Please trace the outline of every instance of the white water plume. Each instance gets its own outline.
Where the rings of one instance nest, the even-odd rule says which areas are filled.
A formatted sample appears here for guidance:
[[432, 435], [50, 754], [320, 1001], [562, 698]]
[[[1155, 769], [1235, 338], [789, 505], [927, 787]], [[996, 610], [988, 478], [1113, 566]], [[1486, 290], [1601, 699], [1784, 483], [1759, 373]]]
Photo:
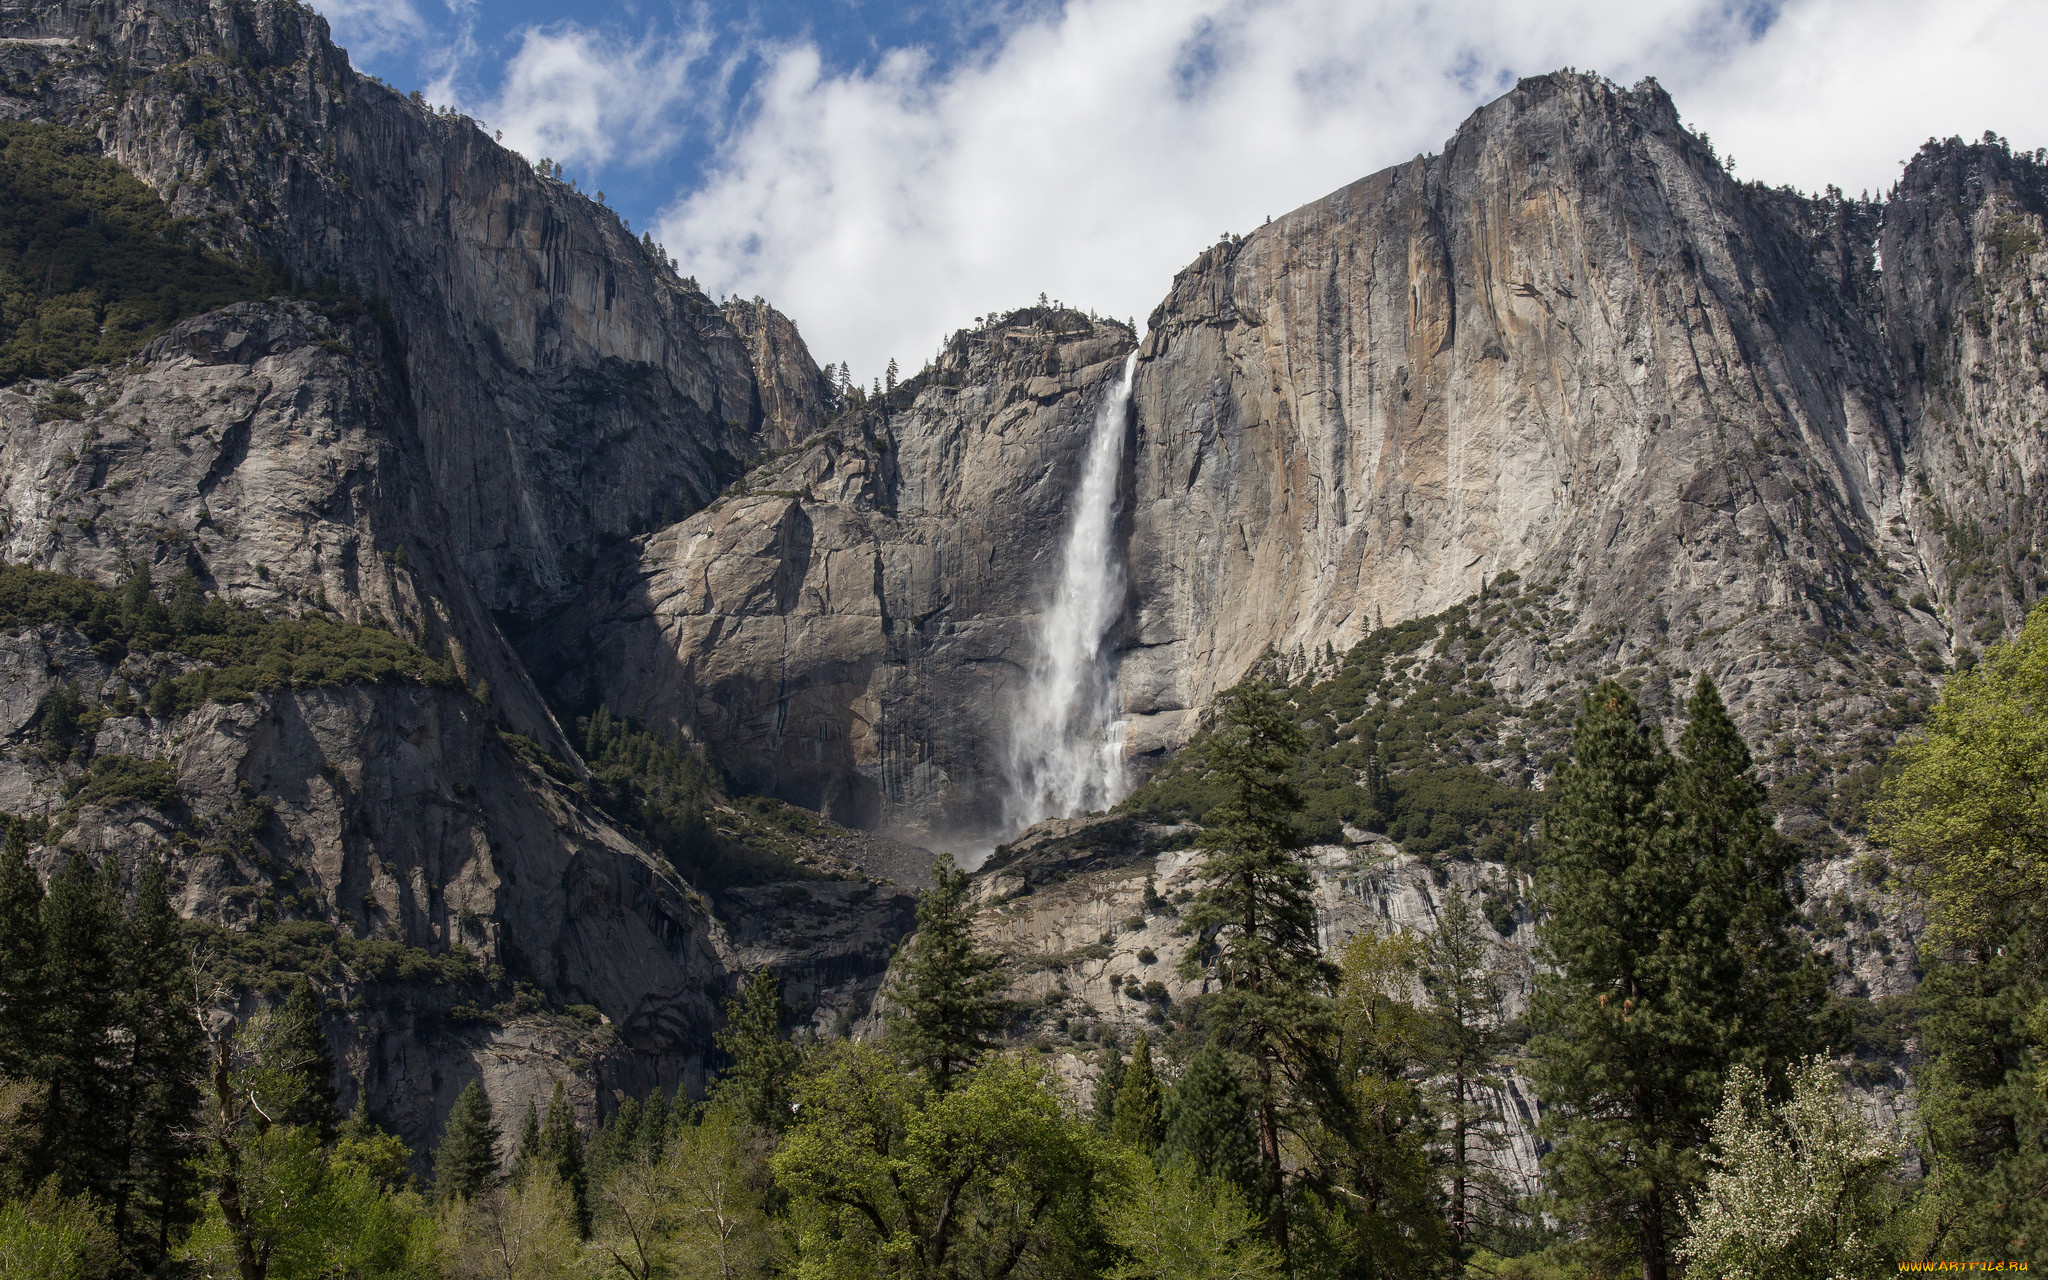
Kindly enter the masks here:
[[1096, 416], [1055, 597], [1041, 619], [1033, 670], [1013, 722], [1008, 755], [1010, 792], [1004, 808], [1012, 831], [1050, 817], [1070, 816], [1104, 808], [1122, 798], [1127, 789], [1122, 722], [1118, 720], [1114, 669], [1104, 642], [1122, 609], [1126, 581], [1112, 541], [1120, 509], [1118, 486], [1126, 421], [1137, 357], [1135, 350], [1127, 359], [1120, 382], [1107, 395]]

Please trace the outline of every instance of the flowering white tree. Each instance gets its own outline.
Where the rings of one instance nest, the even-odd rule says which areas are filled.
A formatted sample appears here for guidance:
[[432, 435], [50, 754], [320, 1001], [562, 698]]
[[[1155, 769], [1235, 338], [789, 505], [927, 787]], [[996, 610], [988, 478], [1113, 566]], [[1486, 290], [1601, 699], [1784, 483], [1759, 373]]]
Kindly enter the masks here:
[[1729, 1078], [1722, 1107], [1712, 1126], [1711, 1171], [1703, 1194], [1686, 1219], [1687, 1234], [1678, 1251], [1690, 1280], [1859, 1280], [1897, 1273], [1896, 1233], [1903, 1227], [1893, 1173], [1901, 1155], [1898, 1139], [1871, 1126], [1843, 1096], [1838, 1069], [1819, 1057], [1806, 1060], [1794, 1075], [1790, 1100], [1773, 1107], [1766, 1098], [1763, 1080], [1749, 1067], [1738, 1067]]

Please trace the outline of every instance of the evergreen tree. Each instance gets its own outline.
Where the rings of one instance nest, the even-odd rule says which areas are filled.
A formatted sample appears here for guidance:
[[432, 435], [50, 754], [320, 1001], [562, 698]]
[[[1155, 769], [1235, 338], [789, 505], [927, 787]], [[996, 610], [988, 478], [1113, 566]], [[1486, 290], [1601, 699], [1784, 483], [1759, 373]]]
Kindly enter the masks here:
[[[1223, 988], [1212, 1004], [1212, 1017], [1228, 1045], [1251, 1059], [1254, 1112], [1264, 1173], [1263, 1199], [1270, 1207], [1269, 1229], [1283, 1255], [1287, 1251], [1282, 1136], [1290, 1106], [1312, 1112], [1342, 1107], [1342, 1098], [1327, 1086], [1324, 1050], [1331, 1027], [1327, 993], [1337, 974], [1321, 954], [1308, 869], [1299, 855], [1304, 840], [1294, 821], [1303, 801], [1289, 778], [1303, 745], [1284, 694], [1262, 679], [1240, 685], [1226, 699], [1224, 719], [1210, 745], [1208, 763], [1225, 797], [1202, 819], [1200, 887], [1183, 913], [1183, 928], [1213, 941], [1213, 963]], [[1182, 963], [1185, 976], [1201, 977], [1211, 949], [1196, 947]]]
[[517, 1142], [512, 1167], [512, 1181], [516, 1184], [523, 1184], [530, 1172], [538, 1168], [541, 1155], [541, 1126], [536, 1104], [530, 1096]]
[[335, 1108], [337, 1093], [334, 1083], [335, 1069], [321, 1021], [319, 1001], [308, 979], [302, 975], [295, 980], [280, 1011], [280, 1051], [305, 1083], [295, 1102], [279, 1122], [306, 1126], [314, 1131], [323, 1142], [332, 1141], [338, 1117]]
[[968, 877], [943, 854], [935, 866], [935, 885], [920, 895], [916, 911], [918, 926], [900, 977], [891, 982], [887, 996], [893, 1005], [889, 1029], [901, 1053], [922, 1069], [937, 1088], [947, 1089], [970, 1068], [991, 1043], [991, 1036], [1008, 1022], [1012, 1006], [1000, 994], [1005, 986], [998, 957], [977, 947], [968, 929], [972, 913], [966, 898]]
[[1430, 1064], [1437, 1083], [1437, 1111], [1445, 1126], [1445, 1162], [1450, 1176], [1448, 1222], [1456, 1248], [1467, 1248], [1475, 1227], [1475, 1201], [1505, 1202], [1505, 1189], [1491, 1174], [1491, 1161], [1473, 1161], [1473, 1147], [1487, 1153], [1504, 1147], [1507, 1138], [1488, 1122], [1492, 1114], [1484, 1093], [1500, 1086], [1497, 1067], [1506, 1042], [1501, 1027], [1501, 983], [1480, 918], [1463, 889], [1450, 887], [1435, 929], [1425, 941], [1419, 973], [1432, 1017]]
[[148, 1271], [168, 1256], [174, 1237], [191, 1220], [197, 1185], [191, 1120], [200, 1098], [196, 1078], [203, 1063], [203, 1041], [193, 1008], [190, 966], [170, 897], [168, 869], [162, 859], [153, 859], [143, 868], [125, 924], [120, 954], [122, 1011], [126, 1054], [122, 1066], [126, 1128], [125, 1172], [114, 1203], [114, 1226], [130, 1256]]
[[1130, 1064], [1117, 1091], [1111, 1133], [1115, 1140], [1150, 1156], [1164, 1137], [1163, 1096], [1155, 1070], [1148, 1036], [1141, 1032], [1134, 1042]]
[[716, 1036], [717, 1045], [732, 1060], [711, 1090], [711, 1102], [729, 1108], [749, 1122], [771, 1132], [779, 1132], [789, 1121], [788, 1084], [798, 1062], [797, 1049], [781, 1037], [780, 1026], [783, 1009], [778, 979], [764, 966], [748, 983], [740, 996], [726, 1003], [727, 1024]]
[[1212, 1040], [1192, 1058], [1173, 1090], [1170, 1120], [1162, 1143], [1165, 1159], [1182, 1161], [1189, 1168], [1227, 1180], [1254, 1205], [1260, 1205], [1263, 1191], [1257, 1137], [1252, 1125], [1250, 1098], [1220, 1047]]
[[474, 1198], [497, 1184], [499, 1167], [494, 1147], [501, 1133], [493, 1121], [492, 1105], [479, 1080], [471, 1082], [460, 1094], [450, 1112], [442, 1140], [435, 1153], [435, 1193], [443, 1201]]
[[667, 1149], [672, 1123], [672, 1112], [666, 1095], [658, 1086], [642, 1105], [639, 1126], [639, 1156], [650, 1163], [659, 1163]]
[[29, 1078], [42, 1059], [52, 1002], [47, 977], [42, 909], [45, 892], [41, 880], [27, 861], [28, 844], [22, 824], [10, 820], [0, 858], [0, 1075], [17, 1080]]
[[1797, 848], [1777, 836], [1765, 789], [1755, 776], [1752, 757], [1711, 680], [1702, 675], [1687, 703], [1687, 718], [1668, 790], [1675, 861], [1696, 869], [1695, 910], [1707, 916], [1695, 930], [1695, 969], [1723, 965], [1721, 976], [1695, 995], [1717, 1002], [1714, 1018], [1725, 1030], [1730, 1063], [1744, 1063], [1781, 1086], [1788, 1070], [1832, 1034], [1826, 1013], [1829, 970], [1795, 931], [1799, 918], [1794, 888], [1798, 865]]
[[1645, 1280], [1667, 1278], [1679, 1212], [1704, 1175], [1703, 1150], [1728, 1068], [1740, 1061], [1781, 1077], [1794, 1038], [1783, 1015], [1767, 1011], [1778, 1000], [1800, 1011], [1813, 1005], [1813, 979], [1785, 938], [1791, 902], [1783, 880], [1790, 861], [1769, 833], [1747, 755], [1708, 682], [1690, 700], [1693, 721], [1680, 741], [1685, 757], [1675, 763], [1626, 690], [1609, 681], [1588, 694], [1574, 727], [1572, 762], [1559, 774], [1545, 834], [1546, 864], [1539, 884], [1541, 973], [1532, 1004], [1532, 1075], [1548, 1108], [1543, 1131], [1555, 1142], [1547, 1161], [1551, 1187], [1565, 1209], [1638, 1258]]
[[115, 950], [108, 944], [121, 935], [119, 900], [110, 877], [95, 869], [82, 853], [74, 853], [65, 869], [52, 878], [43, 907], [48, 983], [54, 996], [48, 1018], [50, 1032], [36, 1077], [43, 1090], [38, 1171], [56, 1177], [64, 1194], [91, 1193], [105, 1202], [113, 1201], [122, 1150], [107, 1137], [125, 1131], [122, 1085], [113, 1068], [116, 1058], [116, 1031], [122, 1015]]
[[1126, 1068], [1121, 1051], [1111, 1042], [1102, 1049], [1101, 1069], [1094, 1084], [1091, 1102], [1093, 1123], [1098, 1132], [1106, 1134], [1113, 1128], [1115, 1099], [1125, 1076]]
[[540, 1167], [554, 1175], [569, 1192], [579, 1233], [587, 1238], [590, 1224], [589, 1183], [582, 1142], [573, 1109], [567, 1101], [564, 1086], [558, 1078], [554, 1084], [547, 1115], [540, 1132], [539, 1149]]

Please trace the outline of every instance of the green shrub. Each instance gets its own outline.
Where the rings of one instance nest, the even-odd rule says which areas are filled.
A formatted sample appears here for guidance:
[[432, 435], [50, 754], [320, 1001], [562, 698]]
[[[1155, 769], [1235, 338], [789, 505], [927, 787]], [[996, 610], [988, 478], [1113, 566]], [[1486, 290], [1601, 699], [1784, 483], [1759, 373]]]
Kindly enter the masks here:
[[180, 715], [208, 701], [238, 702], [257, 692], [336, 685], [413, 682], [442, 687], [462, 686], [451, 663], [430, 657], [391, 632], [310, 615], [272, 620], [253, 610], [218, 599], [205, 600], [196, 580], [186, 573], [173, 584], [175, 608], [163, 607], [145, 570], [138, 568], [119, 594], [85, 579], [20, 566], [0, 564], [0, 629], [58, 624], [79, 631], [93, 641], [97, 656], [112, 662], [129, 651], [178, 653], [208, 666], [159, 681], [150, 691], [149, 710], [158, 718]]
[[[0, 386], [26, 378], [46, 378], [125, 358], [180, 318], [271, 293], [282, 283], [200, 248], [152, 189], [101, 153], [92, 135], [60, 125], [0, 121]], [[45, 415], [75, 417], [82, 406], [50, 397]]]
[[169, 761], [145, 759], [110, 753], [94, 757], [84, 775], [76, 783], [71, 798], [73, 806], [92, 804], [110, 807], [131, 800], [148, 804], [160, 809], [168, 809], [180, 803], [177, 767]]

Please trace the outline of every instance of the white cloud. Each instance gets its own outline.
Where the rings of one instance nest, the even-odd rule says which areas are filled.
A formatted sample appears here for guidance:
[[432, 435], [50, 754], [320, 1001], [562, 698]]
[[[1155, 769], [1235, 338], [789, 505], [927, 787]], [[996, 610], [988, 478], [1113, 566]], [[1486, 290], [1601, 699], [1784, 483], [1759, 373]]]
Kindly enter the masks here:
[[1789, 7], [1762, 40], [1687, 84], [1671, 84], [1683, 113], [1711, 133], [1719, 151], [1737, 158], [1739, 176], [1816, 191], [1830, 182], [1848, 191], [1882, 195], [1920, 144], [1931, 136], [1976, 138], [1989, 128], [2007, 136], [2015, 147], [2048, 146], [2048, 80], [2038, 72], [2039, 51], [2048, 45], [2048, 6], [2003, 0], [1808, 0]]
[[[658, 235], [710, 291], [765, 295], [794, 316], [821, 360], [845, 358], [870, 375], [893, 354], [914, 369], [951, 329], [990, 309], [1023, 305], [1042, 290], [1071, 304], [1141, 318], [1163, 295], [1173, 273], [1223, 230], [1242, 230], [1416, 152], [1436, 149], [1468, 112], [1522, 76], [1574, 64], [1625, 82], [1655, 74], [1746, 175], [1804, 186], [1880, 187], [1929, 132], [2048, 133], [2048, 92], [2027, 64], [2048, 20], [2018, 0], [1958, 0], [1939, 6], [1896, 0], [1796, 0], [1760, 40], [1725, 0], [1416, 3], [1400, 0], [1070, 0], [1061, 12], [1016, 25], [991, 55], [942, 72], [915, 51], [898, 51], [867, 70], [830, 75], [807, 43], [768, 48], [769, 69], [703, 182], [665, 213]], [[598, 152], [621, 127], [595, 103], [555, 127], [566, 143]], [[588, 38], [563, 28], [550, 37], [568, 57]]]
[[530, 158], [548, 157], [571, 165], [646, 164], [659, 159], [692, 132], [706, 128], [699, 103], [710, 99], [699, 80], [720, 75], [718, 68], [706, 66], [712, 36], [699, 24], [675, 34], [655, 34], [636, 39], [565, 23], [524, 29], [495, 93], [486, 98], [466, 100], [451, 73], [428, 96], [453, 102], [504, 132], [504, 143]]
[[411, 0], [320, 0], [318, 10], [328, 21], [336, 43], [349, 51], [357, 64], [415, 45], [427, 37], [429, 26]]

